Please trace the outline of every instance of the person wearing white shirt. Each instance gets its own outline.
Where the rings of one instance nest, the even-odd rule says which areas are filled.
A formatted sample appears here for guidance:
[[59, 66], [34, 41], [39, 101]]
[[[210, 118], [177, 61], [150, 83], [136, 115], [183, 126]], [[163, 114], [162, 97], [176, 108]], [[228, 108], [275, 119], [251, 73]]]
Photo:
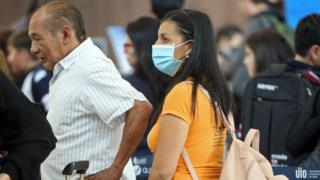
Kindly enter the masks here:
[[32, 40], [31, 51], [38, 57], [45, 68], [53, 70], [53, 76], [50, 81], [49, 98], [49, 111], [47, 116], [57, 140], [56, 148], [44, 162], [41, 168], [42, 179], [49, 180], [61, 179], [64, 166], [73, 161], [86, 160], [90, 161], [87, 180], [120, 179], [130, 180], [135, 178], [130, 157], [139, 143], [145, 131], [148, 119], [153, 108], [143, 95], [132, 87], [127, 81], [123, 80], [112, 62], [95, 46], [90, 38], [86, 38], [83, 19], [80, 13], [72, 4], [61, 1], [52, 1], [38, 9], [31, 18], [29, 29], [29, 35]]

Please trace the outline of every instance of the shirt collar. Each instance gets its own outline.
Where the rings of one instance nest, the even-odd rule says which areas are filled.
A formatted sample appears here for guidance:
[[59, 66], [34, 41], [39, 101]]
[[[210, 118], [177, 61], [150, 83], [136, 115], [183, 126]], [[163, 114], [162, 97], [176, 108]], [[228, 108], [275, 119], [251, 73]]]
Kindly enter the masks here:
[[313, 72], [318, 75], [320, 75], [320, 69], [318, 68], [316, 68], [305, 63], [295, 60], [290, 60], [288, 63], [289, 66], [294, 67], [298, 69], [305, 70], [309, 70]]
[[54, 67], [59, 66], [63, 69], [65, 69], [65, 70], [70, 68], [78, 58], [86, 52], [87, 49], [95, 45], [93, 43], [91, 39], [92, 38], [88, 38], [84, 41], [78, 46], [74, 49], [65, 57], [58, 62]]

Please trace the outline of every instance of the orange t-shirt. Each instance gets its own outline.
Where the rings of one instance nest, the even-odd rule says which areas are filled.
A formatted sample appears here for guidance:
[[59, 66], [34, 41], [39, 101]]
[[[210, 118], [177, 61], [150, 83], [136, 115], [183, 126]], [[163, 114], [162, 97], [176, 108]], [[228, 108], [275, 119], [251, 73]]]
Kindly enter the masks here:
[[[191, 107], [192, 101], [191, 97], [192, 93], [192, 84], [183, 83], [179, 83], [172, 89], [166, 97], [161, 114], [159, 115], [172, 114], [182, 119], [190, 126], [185, 144], [185, 147], [189, 155], [193, 165], [200, 180], [207, 180], [218, 179], [221, 173], [226, 135], [226, 130], [219, 128], [222, 125], [219, 123], [219, 127], [216, 125], [214, 113], [210, 102], [206, 95], [198, 88], [197, 90], [196, 111], [194, 118], [192, 115], [192, 111]], [[173, 177], [174, 180], [191, 180], [191, 177], [187, 168], [181, 155], [180, 155], [175, 173]], [[159, 130], [160, 128], [160, 124], [158, 121], [151, 130], [147, 140], [150, 150], [154, 153], [156, 149]], [[219, 119], [218, 122], [222, 122], [219, 115]]]

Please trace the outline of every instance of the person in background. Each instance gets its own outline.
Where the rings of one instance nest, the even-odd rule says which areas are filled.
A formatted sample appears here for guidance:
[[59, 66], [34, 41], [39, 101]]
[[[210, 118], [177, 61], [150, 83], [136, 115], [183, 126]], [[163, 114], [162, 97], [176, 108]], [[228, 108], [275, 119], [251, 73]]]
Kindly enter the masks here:
[[[190, 157], [191, 161], [199, 179], [218, 179], [221, 173], [226, 135], [226, 131], [221, 122], [222, 121], [221, 114], [216, 108], [216, 104], [211, 102], [211, 100], [217, 103], [222, 109], [225, 114], [229, 114], [231, 107], [231, 98], [226, 84], [218, 66], [214, 34], [211, 21], [207, 15], [199, 11], [182, 9], [169, 12], [162, 20], [158, 33], [158, 39], [152, 49], [152, 56], [155, 66], [162, 72], [173, 77], [173, 81], [170, 87], [157, 117], [157, 121], [148, 135], [148, 144], [151, 150], [154, 154], [154, 159], [149, 180], [167, 179], [182, 180], [191, 178], [181, 154], [184, 146]], [[200, 88], [204, 88], [208, 93], [211, 99], [209, 99]]]
[[[243, 56], [244, 52], [243, 51], [243, 46], [244, 36], [242, 30], [236, 26], [227, 26], [223, 27], [218, 31], [216, 35], [218, 50], [218, 61], [220, 69], [223, 74], [225, 79], [227, 80], [228, 86], [232, 93], [237, 92], [233, 88], [235, 83], [236, 85], [238, 80], [238, 72], [239, 68], [243, 68], [243, 64], [242, 60], [240, 60]], [[241, 106], [233, 106], [233, 112], [235, 119], [235, 126], [238, 130], [239, 125], [239, 121], [238, 115], [240, 115], [240, 110]], [[241, 100], [235, 96], [235, 103]], [[228, 138], [227, 141], [232, 140]]]
[[158, 107], [161, 102], [163, 98], [165, 89], [167, 85], [169, 76], [165, 75], [155, 68], [152, 59], [152, 46], [157, 39], [157, 32], [160, 24], [159, 20], [148, 17], [141, 17], [135, 21], [128, 24], [126, 30], [128, 35], [127, 40], [125, 44], [125, 52], [127, 56], [129, 63], [135, 70], [133, 76], [125, 76], [124, 78], [130, 82], [135, 88], [144, 94], [154, 107]]
[[8, 54], [8, 40], [11, 35], [12, 35], [13, 31], [9, 29], [3, 28], [5, 29], [1, 29], [0, 32], [0, 48], [3, 52], [4, 53], [4, 57], [7, 58]]
[[[134, 87], [139, 91], [143, 93], [151, 103], [156, 111], [164, 97], [165, 90], [169, 82], [169, 76], [166, 75], [157, 70], [153, 63], [151, 54], [152, 52], [152, 46], [157, 39], [157, 32], [160, 24], [159, 20], [149, 17], [142, 17], [130, 23], [129, 23], [126, 29], [128, 35], [127, 40], [124, 46], [125, 50], [129, 63], [134, 69], [134, 74], [129, 76], [124, 76], [124, 80], [125, 79]], [[150, 122], [142, 141], [139, 145], [133, 156], [133, 161], [138, 179], [147, 179], [149, 172], [151, 168], [152, 160], [152, 155], [149, 150], [147, 146], [146, 138], [151, 126]]]
[[245, 27], [243, 31], [244, 35], [244, 41], [239, 49], [233, 57], [236, 58], [235, 65], [236, 63], [231, 79], [232, 85], [231, 89], [238, 110], [235, 116], [235, 121], [237, 125], [240, 120], [241, 114], [239, 113], [241, 108], [242, 100], [244, 94], [245, 88], [250, 78], [248, 74], [247, 69], [244, 64], [245, 41], [248, 37], [254, 33], [262, 30], [271, 29], [275, 30], [285, 37], [285, 38], [293, 48], [293, 32], [286, 23], [283, 13], [284, 8], [284, 4], [282, 0], [239, 0], [238, 3], [243, 11], [248, 14], [249, 18], [249, 22]]
[[0, 61], [0, 71], [1, 71], [5, 74], [8, 79], [12, 80], [12, 79], [8, 65], [6, 62], [4, 54], [0, 48], [0, 58], [1, 56]]
[[15, 20], [10, 26], [10, 27], [14, 32], [18, 32], [27, 30], [28, 28], [29, 22], [32, 15], [39, 7], [47, 2], [51, 1], [53, 0], [33, 0], [31, 1], [27, 1], [31, 3], [27, 6], [27, 8], [26, 13], [22, 16]]
[[91, 38], [87, 38], [83, 18], [78, 9], [70, 1], [52, 1], [38, 9], [31, 18], [29, 28], [29, 35], [32, 40], [31, 52], [35, 54], [46, 69], [53, 70], [53, 76], [50, 82], [50, 102], [47, 118], [57, 139], [57, 146], [47, 159], [42, 163], [41, 170], [42, 179], [51, 180], [62, 179], [63, 177], [61, 173], [64, 167], [71, 162], [82, 160], [88, 160], [90, 164], [87, 174], [86, 180], [117, 180], [121, 179], [128, 180], [135, 180], [135, 175], [130, 158], [143, 137], [152, 109], [151, 105], [144, 96], [123, 79], [110, 59], [108, 59], [100, 49], [92, 43]]
[[181, 9], [183, 7], [185, 0], [151, 0], [151, 12], [160, 20], [164, 17], [167, 12], [174, 10]]
[[[0, 77], [0, 119], [1, 123], [0, 130], [0, 137], [1, 141], [0, 146], [0, 150], [1, 154], [0, 159], [0, 180], [21, 180], [19, 179], [28, 180], [40, 180], [40, 165], [55, 147], [56, 140], [54, 136], [51, 128], [44, 115], [36, 108], [32, 104], [15, 86], [2, 71], [2, 67], [1, 66]], [[0, 49], [0, 61], [4, 62], [4, 57]]]
[[299, 21], [299, 22], [295, 32], [295, 47], [296, 55], [295, 60], [290, 61], [288, 65], [300, 71], [302, 70], [310, 72], [310, 71], [314, 74], [307, 77], [312, 84], [314, 84], [315, 92], [312, 97], [312, 100], [308, 102], [301, 112], [300, 117], [296, 119], [292, 124], [286, 141], [286, 146], [289, 152], [296, 158], [301, 160], [301, 166], [315, 167], [319, 167], [320, 163], [320, 127], [319, 123], [320, 117], [319, 111], [320, 105], [320, 44], [320, 13], [307, 15]]
[[[0, 30], [0, 49], [3, 53], [4, 57], [3, 61], [7, 64], [4, 66], [9, 66], [7, 61], [7, 57], [9, 53], [8, 52], [8, 40], [11, 35], [12, 35], [13, 31], [9, 29], [5, 28], [4, 28]], [[10, 80], [13, 80], [12, 75], [9, 70], [9, 76], [8, 76]], [[19, 84], [23, 83], [21, 82], [17, 83]]]
[[237, 67], [238, 66], [237, 59], [238, 59], [237, 55], [240, 48], [242, 44], [244, 39], [242, 31], [239, 27], [230, 25], [231, 26], [225, 26], [218, 30], [216, 37], [217, 41], [218, 51], [218, 59], [219, 65], [223, 74], [227, 80], [230, 80], [232, 76], [234, 71]]
[[[283, 13], [284, 8], [284, 4], [282, 0], [240, 0], [239, 3], [244, 12], [248, 13], [249, 17], [249, 23], [245, 27], [243, 31], [244, 32], [245, 40], [251, 35], [256, 32], [267, 29], [273, 29], [279, 32], [289, 43], [293, 48], [293, 32], [288, 26], [285, 21]], [[244, 52], [244, 45], [242, 51], [239, 51], [240, 54], [238, 55], [239, 59], [237, 60], [239, 63], [238, 67], [235, 71], [232, 80], [234, 83], [232, 88], [234, 96], [237, 102], [237, 104], [241, 104], [241, 99], [243, 95], [246, 85], [250, 78], [246, 68], [243, 64], [244, 55], [240, 55]]]
[[17, 87], [27, 96], [30, 101], [36, 104], [46, 113], [48, 110], [49, 86], [49, 82], [52, 76], [52, 73], [44, 69], [39, 63], [39, 62], [35, 56], [31, 54], [30, 50], [31, 46], [31, 40], [28, 35], [28, 31], [23, 31], [18, 33], [14, 33], [10, 38], [8, 44], [8, 50], [9, 52], [7, 60], [9, 65], [10, 71], [15, 81], [22, 81], [21, 87]]
[[[248, 37], [249, 38], [245, 41], [244, 64], [245, 71], [248, 72], [249, 80], [271, 66], [271, 64], [278, 64], [280, 63], [285, 64], [294, 57], [294, 53], [291, 47], [286, 40], [281, 34], [276, 31], [271, 29], [262, 30], [255, 33]], [[241, 123], [241, 114], [246, 107], [242, 107], [242, 97], [235, 95], [235, 100], [237, 105], [236, 107], [237, 109], [235, 115], [235, 125], [236, 129], [238, 129], [240, 134], [242, 128]]]
[[[9, 66], [8, 59], [9, 52], [8, 49], [8, 43], [9, 39], [14, 32], [13, 30], [4, 28], [0, 32], [0, 47], [4, 54], [5, 59], [4, 60], [7, 64], [7, 66]], [[10, 71], [10, 79], [14, 81], [15, 85], [20, 89], [22, 85], [23, 81], [23, 79], [15, 79]]]
[[244, 63], [248, 71], [248, 73], [251, 78], [256, 76], [266, 69], [270, 68], [272, 64], [286, 64], [290, 60], [294, 58], [294, 53], [291, 47], [284, 37], [279, 33], [273, 30], [263, 30], [253, 34], [246, 40], [245, 55]]
[[320, 57], [319, 52], [320, 48], [319, 44], [320, 38], [319, 32], [320, 22], [320, 14], [311, 14], [306, 16], [300, 20], [295, 32], [295, 50], [296, 54], [294, 59], [289, 61], [288, 64], [289, 66], [298, 70], [308, 70], [312, 72], [316, 75], [320, 77], [320, 60], [319, 62]]
[[249, 23], [246, 26], [244, 30], [244, 34], [246, 38], [252, 34], [258, 31], [265, 29], [269, 29], [271, 28], [276, 30], [285, 37], [291, 46], [293, 46], [293, 36], [294, 36], [293, 32], [286, 23], [284, 16], [284, 4], [283, 0], [240, 0], [240, 6], [243, 10], [243, 11], [247, 12], [250, 17]]

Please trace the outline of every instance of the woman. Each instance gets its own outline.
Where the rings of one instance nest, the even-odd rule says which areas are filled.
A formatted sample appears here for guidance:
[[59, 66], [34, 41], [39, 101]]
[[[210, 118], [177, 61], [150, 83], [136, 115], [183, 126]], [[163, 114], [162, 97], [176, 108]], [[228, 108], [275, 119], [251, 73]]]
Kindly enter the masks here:
[[152, 61], [151, 53], [152, 51], [151, 47], [157, 39], [157, 31], [159, 27], [160, 22], [154, 18], [148, 17], [141, 17], [135, 21], [128, 24], [126, 30], [128, 35], [127, 40], [124, 46], [126, 55], [130, 65], [134, 68], [134, 75], [123, 77], [127, 80], [138, 90], [142, 92], [148, 99], [152, 103], [153, 107], [157, 107], [161, 102], [163, 98], [166, 85], [167, 85], [169, 77], [163, 74], [156, 69]]
[[2, 71], [7, 77], [8, 78], [11, 80], [12, 79], [8, 65], [7, 65], [3, 51], [0, 49], [0, 71]]
[[[297, 76], [294, 69], [288, 67], [286, 64], [290, 59], [293, 59], [294, 55], [293, 51], [287, 41], [277, 32], [270, 30], [267, 30], [255, 33], [248, 38], [246, 42], [245, 55], [244, 63], [252, 80], [249, 81], [244, 92], [241, 109], [241, 135], [244, 139], [250, 128], [254, 128], [260, 130], [261, 137], [260, 142], [260, 151], [274, 166], [291, 165], [297, 165], [293, 158], [286, 153], [285, 148], [286, 147], [278, 145], [284, 143], [284, 139], [287, 126], [296, 115], [295, 111], [301, 106], [301, 102], [298, 97], [301, 95], [299, 90], [294, 91], [294, 89], [290, 95], [288, 88], [298, 84], [296, 80], [293, 84], [283, 85], [289, 79], [286, 77]], [[284, 159], [279, 159], [271, 154], [276, 152], [281, 152], [288, 158]], [[282, 126], [279, 130], [276, 125], [282, 123]], [[290, 102], [290, 106], [286, 106], [286, 102]], [[283, 98], [283, 94], [285, 94], [286, 98]], [[280, 138], [271, 138], [276, 136]], [[277, 149], [273, 148], [277, 145]], [[279, 64], [275, 66], [271, 65]], [[285, 100], [290, 99], [290, 101]]]
[[49, 94], [49, 82], [52, 76], [52, 72], [45, 70], [39, 63], [36, 57], [30, 52], [31, 44], [31, 40], [28, 35], [28, 31], [23, 31], [21, 32], [15, 33], [9, 38], [8, 45], [8, 51], [9, 53], [7, 59], [9, 65], [10, 71], [17, 86], [28, 98], [31, 102], [39, 106], [45, 113], [48, 112]]
[[294, 58], [294, 53], [292, 49], [289, 44], [283, 36], [277, 32], [272, 30], [265, 30], [255, 33], [248, 38], [246, 42], [245, 55], [244, 63], [246, 66], [250, 77], [253, 77], [259, 74], [264, 70], [268, 68], [273, 64], [286, 64], [290, 60]]
[[[129, 23], [126, 29], [128, 35], [127, 40], [124, 46], [126, 55], [130, 65], [134, 68], [134, 74], [130, 76], [126, 76], [124, 77], [131, 85], [144, 94], [147, 98], [152, 104], [155, 110], [159, 106], [164, 96], [164, 92], [167, 85], [168, 77], [157, 70], [153, 64], [151, 55], [152, 49], [152, 44], [156, 43], [157, 37], [157, 31], [160, 24], [159, 20], [153, 18], [147, 17], [142, 17], [133, 22]], [[146, 139], [150, 129], [151, 129], [151, 123], [147, 129], [145, 133], [144, 137], [142, 141], [139, 145], [133, 156], [133, 163], [136, 169], [142, 169], [141, 172], [136, 174], [138, 179], [147, 179], [152, 162], [152, 156], [147, 145]]]
[[221, 116], [217, 115], [215, 107], [203, 92], [198, 87], [201, 86], [208, 91], [210, 98], [218, 103], [226, 115], [230, 110], [230, 96], [225, 82], [219, 69], [217, 61], [216, 48], [211, 21], [207, 15], [201, 12], [192, 10], [176, 10], [168, 13], [162, 20], [158, 33], [158, 39], [152, 50], [152, 56], [156, 67], [164, 73], [173, 76], [174, 80], [166, 96], [156, 122], [148, 136], [148, 144], [151, 150], [154, 154], [154, 159], [149, 179], [192, 179], [181, 155], [181, 152], [184, 146], [189, 155], [196, 172], [199, 179], [218, 179], [222, 168], [222, 163], [226, 133], [225, 129], [221, 123]]

